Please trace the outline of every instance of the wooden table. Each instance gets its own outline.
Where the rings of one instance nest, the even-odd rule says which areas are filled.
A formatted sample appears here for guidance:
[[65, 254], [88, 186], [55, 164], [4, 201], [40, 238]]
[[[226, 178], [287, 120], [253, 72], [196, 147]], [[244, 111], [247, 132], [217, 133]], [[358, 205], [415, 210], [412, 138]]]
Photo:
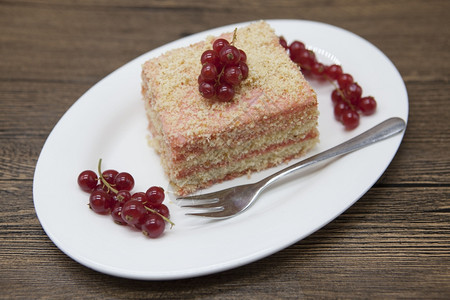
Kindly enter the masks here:
[[[287, 298], [450, 298], [450, 163], [449, 54], [450, 2], [445, 0], [313, 1], [226, 1], [106, 1], [0, 0], [0, 117], [0, 298], [161, 298], [262, 299]], [[368, 40], [384, 52], [398, 68], [407, 86], [410, 104], [409, 124], [402, 144], [392, 163], [379, 181], [359, 201], [331, 223], [305, 239], [269, 257], [239, 268], [203, 277], [171, 281], [152, 282], [123, 279], [102, 274], [80, 265], [61, 252], [45, 234], [35, 214], [32, 191], [34, 169], [43, 144], [54, 126], [64, 113], [86, 90], [115, 69], [143, 53], [184, 36], [223, 25], [252, 20], [277, 18], [314, 20], [331, 24], [350, 30]]]

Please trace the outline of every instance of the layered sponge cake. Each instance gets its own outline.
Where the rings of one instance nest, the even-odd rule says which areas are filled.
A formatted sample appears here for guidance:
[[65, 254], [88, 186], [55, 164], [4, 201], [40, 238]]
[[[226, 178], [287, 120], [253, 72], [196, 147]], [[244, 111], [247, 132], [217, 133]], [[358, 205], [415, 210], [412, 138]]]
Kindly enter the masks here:
[[[212, 42], [219, 37], [210, 37], [205, 40], [189, 46], [169, 51], [144, 63], [142, 71], [142, 91], [151, 134], [150, 143], [160, 155], [162, 165], [177, 195], [186, 195], [219, 182], [275, 166], [301, 156], [318, 142], [319, 134], [317, 129], [318, 111], [316, 94], [301, 73], [297, 65], [291, 61], [285, 50], [280, 44], [274, 30], [263, 20], [237, 29], [234, 45], [246, 52], [249, 75], [236, 90], [233, 100], [229, 102], [222, 102], [202, 97], [198, 89], [198, 78], [201, 69], [200, 56], [206, 50], [211, 49]], [[224, 33], [221, 37], [231, 41], [233, 33]]]

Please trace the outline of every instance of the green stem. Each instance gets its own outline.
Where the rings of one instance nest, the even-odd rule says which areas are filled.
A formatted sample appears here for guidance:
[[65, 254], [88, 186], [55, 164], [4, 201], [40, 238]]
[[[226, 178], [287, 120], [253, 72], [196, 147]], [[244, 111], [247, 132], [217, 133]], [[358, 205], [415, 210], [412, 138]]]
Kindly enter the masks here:
[[118, 190], [112, 187], [106, 180], [103, 176], [102, 173], [101, 168], [101, 164], [102, 160], [100, 157], [98, 164], [98, 170], [99, 176], [103, 184], [110, 190], [117, 195], [118, 194]]
[[235, 28], [233, 34], [232, 40], [230, 44], [234, 46], [234, 43], [237, 39], [237, 28]]
[[158, 215], [163, 218], [166, 222], [170, 223], [171, 227], [172, 228], [175, 224], [169, 219], [158, 212], [157, 211], [150, 208], [146, 206], [144, 206], [146, 210], [147, 210]]

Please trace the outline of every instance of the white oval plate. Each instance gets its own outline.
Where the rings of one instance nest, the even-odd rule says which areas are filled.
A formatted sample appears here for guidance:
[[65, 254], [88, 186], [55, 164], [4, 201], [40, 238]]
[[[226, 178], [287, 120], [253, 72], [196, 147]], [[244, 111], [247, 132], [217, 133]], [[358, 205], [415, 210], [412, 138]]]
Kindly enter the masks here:
[[[79, 189], [76, 182], [77, 175], [84, 169], [96, 169], [99, 158], [103, 158], [103, 169], [112, 168], [130, 172], [136, 179], [135, 191], [144, 191], [151, 185], [168, 186], [168, 182], [160, 166], [159, 158], [147, 144], [147, 123], [140, 91], [140, 77], [141, 65], [150, 58], [155, 57], [170, 49], [185, 46], [203, 39], [208, 35], [217, 35], [249, 23], [241, 23], [206, 31], [173, 42], [142, 55], [110, 74], [87, 91], [64, 115], [50, 134], [42, 150], [35, 171], [33, 192], [36, 213], [47, 235], [61, 250], [77, 262], [103, 273], [128, 278], [150, 280], [175, 279], [204, 275], [237, 267], [265, 257], [293, 244], [330, 222], [354, 203], [378, 180], [393, 158], [402, 140], [402, 134], [315, 168], [264, 192], [254, 206], [246, 212], [229, 220], [215, 221], [184, 215], [187, 210], [179, 208], [173, 200], [167, 200], [175, 226], [158, 239], [150, 240], [136, 230], [114, 224], [110, 216], [97, 215], [87, 208], [88, 195]], [[347, 133], [334, 119], [330, 97], [332, 85], [311, 81], [318, 94], [320, 112], [319, 127], [322, 142], [309, 155], [325, 150], [358, 134], [390, 117], [396, 116], [408, 120], [408, 99], [404, 82], [393, 64], [382, 52], [365, 40], [345, 30], [322, 23], [298, 20], [269, 20], [272, 27], [289, 41], [300, 40], [317, 52], [320, 61], [329, 64], [333, 62], [342, 63], [344, 71], [353, 75], [363, 88], [363, 95], [374, 95], [378, 102], [378, 112], [371, 117], [362, 117], [359, 128]], [[250, 178], [243, 177], [212, 187], [217, 189], [258, 179], [279, 169], [275, 168], [254, 175]]]

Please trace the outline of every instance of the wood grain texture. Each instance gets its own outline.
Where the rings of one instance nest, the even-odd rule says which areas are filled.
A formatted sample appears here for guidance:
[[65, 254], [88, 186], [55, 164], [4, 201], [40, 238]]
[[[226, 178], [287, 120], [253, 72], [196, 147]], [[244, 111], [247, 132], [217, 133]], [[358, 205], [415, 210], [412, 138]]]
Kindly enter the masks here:
[[[448, 299], [450, 295], [450, 165], [449, 52], [450, 2], [442, 0], [381, 1], [362, 0], [248, 1], [132, 1], [116, 0], [112, 1], [0, 0], [0, 200], [0, 299], [61, 298], [228, 299], [405, 298]], [[151, 282], [122, 279], [95, 272], [75, 262], [60, 251], [47, 237], [35, 214], [32, 195], [34, 168], [46, 138], [66, 110], [95, 83], [125, 63], [145, 52], [187, 35], [227, 24], [252, 20], [277, 18], [314, 20], [345, 28], [370, 41], [387, 55], [399, 70], [406, 84], [410, 103], [409, 122], [403, 143], [391, 164], [379, 181], [354, 205], [327, 226], [299, 242], [269, 257], [239, 268], [203, 277], [172, 281]]]

